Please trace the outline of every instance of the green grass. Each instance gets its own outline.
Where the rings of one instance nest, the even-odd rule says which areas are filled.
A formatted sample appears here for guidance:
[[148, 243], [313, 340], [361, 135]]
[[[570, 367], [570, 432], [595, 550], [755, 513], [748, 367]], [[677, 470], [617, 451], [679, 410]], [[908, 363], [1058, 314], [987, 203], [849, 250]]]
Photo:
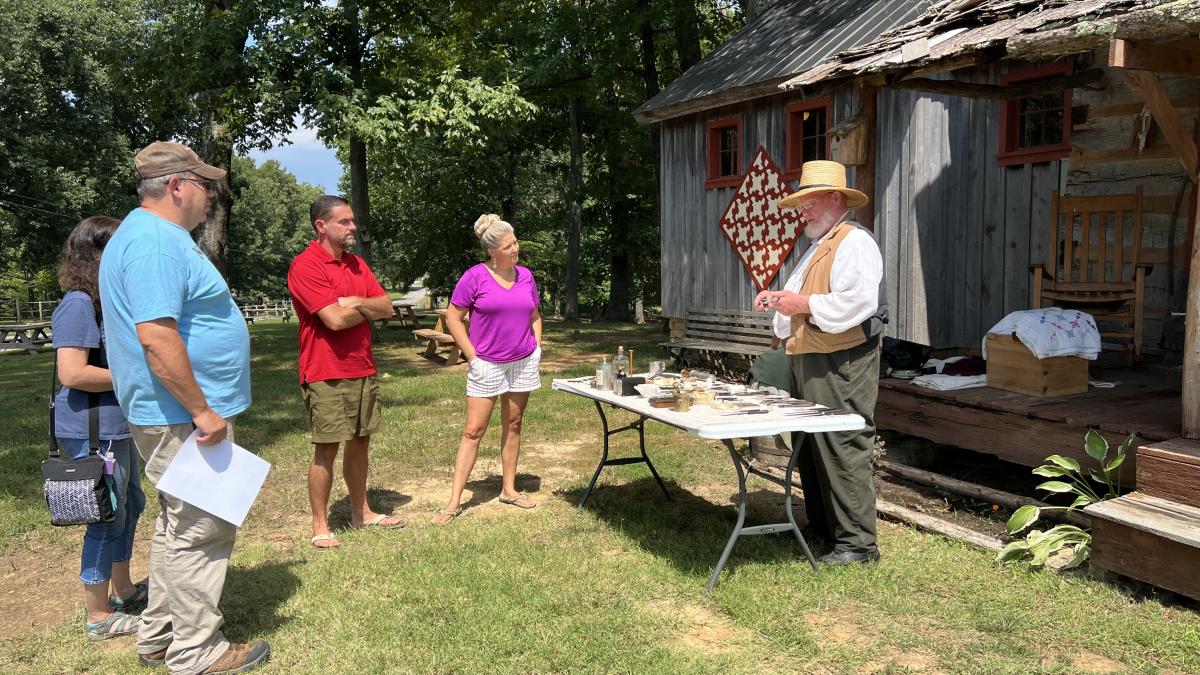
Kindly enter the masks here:
[[[372, 441], [371, 500], [409, 520], [409, 528], [396, 532], [340, 531], [341, 548], [323, 553], [309, 548], [305, 471], [309, 454], [295, 372], [295, 325], [257, 322], [252, 328], [254, 405], [237, 423], [237, 440], [274, 464], [268, 483], [239, 536], [222, 603], [231, 639], [270, 639], [274, 655], [263, 673], [612, 671], [629, 672], [965, 672], [1200, 672], [1200, 617], [1193, 610], [1124, 595], [1118, 587], [1086, 576], [1067, 577], [994, 563], [989, 554], [896, 525], [880, 523], [882, 566], [814, 574], [785, 537], [743, 539], [711, 597], [701, 592], [734, 520], [732, 471], [723, 447], [657, 425], [647, 426], [648, 446], [675, 499], [666, 503], [643, 467], [608, 469], [585, 511], [574, 509], [599, 454], [595, 410], [589, 401], [549, 391], [549, 378], [582, 374], [618, 344], [635, 347], [643, 364], [661, 337], [652, 327], [547, 324], [545, 387], [534, 394], [528, 411], [520, 481], [541, 504], [531, 512], [497, 506], [497, 433], [490, 431], [470, 487], [474, 495], [463, 517], [447, 528], [433, 527], [429, 520], [447, 496], [450, 466], [463, 422], [464, 369], [425, 368], [406, 330], [386, 328], [376, 352], [384, 378], [385, 427]], [[50, 354], [0, 356], [0, 523], [2, 555], [28, 563], [29, 549], [69, 560], [77, 554], [80, 529], [49, 528], [39, 492]], [[0, 672], [125, 672], [137, 669], [130, 639], [98, 647], [87, 642], [79, 626], [81, 604], [74, 575], [62, 576], [60, 623], [40, 632], [11, 633], [0, 641]], [[778, 495], [753, 483], [751, 519], [777, 518]], [[348, 523], [344, 488], [337, 484], [332, 500], [335, 525]], [[636, 437], [614, 437], [614, 454], [636, 453]], [[142, 558], [153, 505], [141, 521], [139, 553]]]

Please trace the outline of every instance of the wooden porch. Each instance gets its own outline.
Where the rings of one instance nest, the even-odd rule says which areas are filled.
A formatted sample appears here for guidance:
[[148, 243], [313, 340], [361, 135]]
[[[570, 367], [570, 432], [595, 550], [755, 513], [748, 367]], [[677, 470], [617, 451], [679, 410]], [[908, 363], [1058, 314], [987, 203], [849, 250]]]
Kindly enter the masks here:
[[[1090, 380], [1120, 383], [1112, 389], [1090, 388], [1087, 393], [1053, 398], [1038, 398], [987, 387], [952, 391], [937, 391], [917, 386], [908, 381], [891, 378], [881, 379], [876, 415], [877, 426], [944, 444], [992, 454], [1008, 461], [1032, 467], [1042, 464], [1046, 456], [1056, 453], [1090, 462], [1083, 450], [1083, 439], [1088, 428], [1096, 428], [1111, 444], [1123, 441], [1132, 432], [1138, 433], [1140, 444], [1178, 437], [1181, 433], [1181, 369], [1165, 368], [1154, 360], [1132, 369], [1120, 363], [1115, 354], [1105, 353], [1089, 369]], [[1135, 458], [1131, 452], [1122, 471], [1122, 485], [1132, 489], [1135, 481]]]

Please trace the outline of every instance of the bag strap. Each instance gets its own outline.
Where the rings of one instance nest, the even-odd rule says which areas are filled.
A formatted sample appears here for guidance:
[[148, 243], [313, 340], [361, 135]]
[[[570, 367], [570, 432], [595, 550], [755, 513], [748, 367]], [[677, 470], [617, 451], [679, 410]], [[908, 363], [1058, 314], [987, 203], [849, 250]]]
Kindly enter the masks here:
[[99, 394], [89, 392], [88, 396], [89, 404], [89, 454], [99, 454], [100, 443], [99, 434]]
[[57, 350], [54, 351], [54, 362], [50, 384], [50, 392], [48, 404], [49, 412], [48, 455], [52, 458], [58, 458], [60, 453], [55, 431], [55, 402], [57, 375]]

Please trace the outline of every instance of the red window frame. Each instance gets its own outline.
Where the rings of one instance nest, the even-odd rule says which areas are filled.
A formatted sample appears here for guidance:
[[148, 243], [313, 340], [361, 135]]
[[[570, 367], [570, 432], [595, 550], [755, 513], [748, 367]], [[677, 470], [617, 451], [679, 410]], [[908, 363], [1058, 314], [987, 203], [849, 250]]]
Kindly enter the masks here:
[[[709, 121], [707, 125], [706, 143], [707, 151], [707, 175], [704, 187], [708, 189], [739, 186], [743, 178], [742, 161], [742, 120], [740, 116]], [[735, 170], [733, 174], [721, 175], [721, 139], [723, 130], [736, 127]]]
[[802, 164], [805, 160], [803, 154], [802, 113], [814, 110], [824, 109], [825, 115], [825, 128], [823, 134], [825, 138], [824, 159], [829, 159], [831, 155], [831, 147], [829, 130], [832, 125], [832, 102], [829, 97], [817, 99], [788, 105], [785, 110], [786, 117], [785, 134], [785, 158], [784, 177], [788, 180], [797, 180], [800, 176]]
[[[1063, 135], [1060, 143], [1049, 144], [1031, 147], [1019, 147], [1020, 119], [1020, 99], [1006, 100], [1001, 105], [999, 140], [997, 163], [1002, 166], [1008, 166], [1057, 160], [1068, 157], [1070, 153], [1071, 112], [1072, 104], [1072, 88], [1064, 88], [1063, 93]], [[1024, 82], [1071, 74], [1072, 70], [1072, 62], [1068, 61], [1010, 72], [1001, 77], [1001, 84]]]

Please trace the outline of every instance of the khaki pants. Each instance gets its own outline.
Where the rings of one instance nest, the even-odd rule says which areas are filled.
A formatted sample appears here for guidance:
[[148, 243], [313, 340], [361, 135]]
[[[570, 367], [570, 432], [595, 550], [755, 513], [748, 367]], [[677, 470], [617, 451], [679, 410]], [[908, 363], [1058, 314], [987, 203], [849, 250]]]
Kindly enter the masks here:
[[[223, 617], [218, 607], [237, 530], [234, 525], [159, 491], [161, 512], [156, 521], [149, 555], [149, 602], [141, 616], [137, 644], [138, 654], [148, 654], [167, 648], [166, 663], [171, 674], [191, 675], [201, 671], [221, 657], [230, 645], [222, 633]], [[146, 468], [146, 475], [156, 483], [182, 444], [195, 428], [189, 423], [164, 426], [130, 426], [135, 444]], [[233, 438], [233, 424], [230, 420], [229, 437]]]
[[795, 390], [805, 399], [833, 408], [849, 408], [864, 418], [866, 426], [863, 430], [794, 435], [793, 443], [803, 443], [797, 462], [810, 526], [834, 542], [838, 551], [876, 552], [876, 496], [872, 473], [875, 431], [874, 414], [878, 392], [880, 341], [877, 337], [862, 345], [829, 354], [803, 354], [790, 357]]

